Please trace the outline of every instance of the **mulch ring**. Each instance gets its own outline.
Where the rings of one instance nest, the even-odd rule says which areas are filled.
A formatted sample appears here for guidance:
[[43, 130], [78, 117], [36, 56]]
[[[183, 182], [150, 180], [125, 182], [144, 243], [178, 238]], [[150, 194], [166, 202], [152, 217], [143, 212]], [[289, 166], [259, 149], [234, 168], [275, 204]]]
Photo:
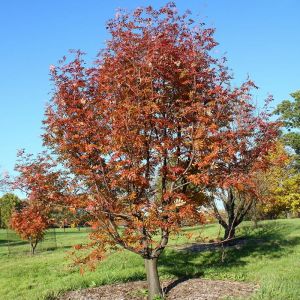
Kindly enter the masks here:
[[[163, 285], [167, 300], [214, 300], [223, 299], [227, 297], [238, 297], [242, 299], [246, 299], [257, 290], [258, 286], [253, 284], [231, 281], [215, 280], [197, 279], [186, 279], [171, 281], [164, 281], [162, 285]], [[148, 298], [146, 292], [147, 286], [145, 281], [137, 281], [136, 282], [132, 282], [110, 285], [106, 285], [94, 288], [90, 288], [81, 290], [68, 292], [59, 298], [59, 300], [99, 300], [97, 299], [106, 300], [144, 300]]]

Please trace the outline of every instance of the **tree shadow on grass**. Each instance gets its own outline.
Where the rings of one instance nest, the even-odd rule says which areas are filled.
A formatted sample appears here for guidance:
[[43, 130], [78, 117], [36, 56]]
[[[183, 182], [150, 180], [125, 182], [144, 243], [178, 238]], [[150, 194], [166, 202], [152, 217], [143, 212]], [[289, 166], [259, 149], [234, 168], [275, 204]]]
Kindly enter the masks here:
[[3, 239], [4, 240], [0, 240], [0, 248], [2, 246], [6, 246], [7, 244], [7, 240]]
[[[187, 245], [182, 250], [169, 249], [162, 255], [159, 261], [161, 275], [166, 276], [173, 276], [179, 278], [178, 283], [193, 277], [201, 277], [211, 270], [217, 274], [225, 271], [229, 271], [238, 267], [246, 265], [248, 262], [244, 258], [251, 257], [258, 259], [262, 257], [270, 259], [276, 259], [288, 255], [293, 252], [293, 247], [300, 244], [300, 236], [294, 236], [288, 237], [288, 233], [295, 232], [296, 227], [285, 224], [275, 223], [265, 223], [254, 229], [249, 226], [243, 226], [239, 231], [240, 237], [226, 245], [215, 245], [210, 249], [198, 247], [198, 251], [195, 251], [194, 245]], [[175, 286], [176, 282], [171, 286], [166, 288], [169, 290]]]
[[67, 232], [59, 231], [55, 231], [55, 234], [60, 236], [71, 235], [80, 235], [85, 236], [83, 235], [88, 234], [91, 232], [87, 231], [65, 231]]
[[14, 241], [10, 240], [0, 240], [0, 247], [6, 247], [19, 246], [23, 245], [28, 244], [28, 242], [21, 240], [16, 240], [18, 241], [12, 240]]

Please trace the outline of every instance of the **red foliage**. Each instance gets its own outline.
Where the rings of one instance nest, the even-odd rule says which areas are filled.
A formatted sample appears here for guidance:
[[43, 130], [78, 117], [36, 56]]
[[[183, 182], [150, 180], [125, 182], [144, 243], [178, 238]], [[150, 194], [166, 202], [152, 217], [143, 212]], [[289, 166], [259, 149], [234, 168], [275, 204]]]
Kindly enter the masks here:
[[[198, 209], [204, 200], [203, 194], [208, 190], [228, 185], [243, 186], [247, 184], [249, 170], [264, 168], [264, 156], [272, 145], [277, 129], [276, 125], [269, 122], [265, 113], [255, 117], [255, 107], [250, 104], [250, 90], [255, 86], [250, 80], [238, 88], [231, 88], [229, 75], [221, 60], [215, 58], [209, 53], [217, 44], [213, 37], [214, 30], [203, 25], [193, 26], [188, 14], [178, 15], [174, 4], [170, 3], [158, 11], [150, 7], [136, 9], [132, 14], [122, 11], [112, 20], [107, 23], [111, 38], [93, 66], [86, 67], [82, 52], [76, 51], [74, 61], [66, 62], [65, 58], [59, 66], [50, 68], [55, 88], [53, 98], [46, 112], [44, 142], [55, 154], [64, 171], [70, 173], [71, 184], [64, 182], [58, 172], [51, 173], [43, 161], [36, 161], [35, 175], [20, 169], [25, 177], [19, 181], [30, 187], [34, 197], [50, 203], [62, 198], [66, 206], [83, 208], [90, 214], [94, 231], [91, 236], [93, 252], [83, 262], [92, 262], [102, 258], [109, 249], [120, 246], [136, 253], [147, 259], [156, 259], [167, 245], [169, 234], [178, 231], [183, 221], [192, 220], [203, 221]], [[72, 196], [63, 198], [72, 191]], [[159, 234], [160, 240], [154, 239]]]
[[19, 234], [22, 239], [30, 242], [32, 249], [32, 254], [34, 254], [34, 251], [39, 241], [43, 239], [45, 232], [48, 226], [48, 221], [41, 211], [38, 207], [29, 205], [20, 211], [15, 211], [12, 215], [10, 223], [12, 228]]
[[[98, 229], [92, 236], [96, 249], [88, 259], [92, 260], [102, 258], [107, 249], [117, 244], [147, 258], [157, 257], [166, 245], [170, 232], [178, 230], [181, 221], [187, 218], [202, 220], [197, 210], [201, 202], [188, 188], [191, 184], [202, 187], [202, 192], [210, 188], [231, 185], [239, 187], [249, 184], [247, 175], [250, 169], [261, 168], [264, 164], [263, 158], [271, 146], [277, 131], [276, 125], [268, 122], [266, 113], [255, 117], [255, 107], [250, 104], [250, 89], [255, 86], [250, 80], [238, 88], [230, 88], [230, 77], [222, 63], [208, 53], [217, 44], [213, 38], [213, 30], [202, 25], [191, 28], [187, 13], [181, 17], [177, 14], [172, 3], [158, 11], [150, 7], [135, 10], [133, 14], [122, 12], [107, 24], [112, 37], [92, 68], [86, 68], [81, 51], [75, 52], [75, 59], [68, 64], [64, 60], [60, 66], [51, 68], [55, 89], [53, 100], [46, 112], [44, 141], [52, 149], [84, 187], [84, 193], [78, 198], [94, 218], [93, 227]], [[153, 236], [160, 233], [162, 238], [159, 242], [153, 241]], [[120, 223], [126, 228], [121, 231], [117, 230]], [[179, 199], [184, 205], [176, 205]]]
[[27, 196], [27, 200], [32, 204], [38, 205], [41, 210], [48, 210], [53, 203], [63, 203], [65, 204], [68, 193], [69, 184], [64, 172], [61, 169], [57, 168], [57, 163], [45, 151], [34, 159], [32, 155], [24, 153], [24, 149], [18, 152], [18, 162], [15, 168], [19, 175], [10, 182], [10, 184], [13, 189], [17, 189], [21, 191]]

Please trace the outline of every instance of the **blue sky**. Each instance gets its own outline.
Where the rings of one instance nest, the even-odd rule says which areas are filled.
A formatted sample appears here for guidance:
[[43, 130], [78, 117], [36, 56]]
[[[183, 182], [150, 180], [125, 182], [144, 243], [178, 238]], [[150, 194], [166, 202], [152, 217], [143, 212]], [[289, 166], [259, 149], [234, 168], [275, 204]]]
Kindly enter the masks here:
[[[29, 152], [36, 153], [41, 150], [41, 122], [45, 105], [50, 98], [51, 86], [49, 79], [49, 65], [54, 64], [71, 49], [80, 49], [88, 53], [89, 58], [93, 59], [108, 37], [105, 27], [105, 21], [114, 16], [116, 7], [134, 8], [151, 4], [155, 7], [163, 6], [166, 1], [92, 0], [53, 0], [49, 1], [33, 0], [1, 0], [0, 5], [0, 89], [0, 172], [4, 170], [11, 172], [14, 167], [17, 149], [26, 148]], [[191, 0], [187, 1], [177, 0], [177, 5], [180, 11], [189, 9], [208, 25], [216, 28], [216, 40], [221, 44], [217, 49], [217, 54], [227, 54], [229, 67], [234, 71], [236, 82], [242, 82], [249, 75], [260, 88], [253, 96], [259, 104], [269, 94], [274, 94], [275, 104], [289, 97], [290, 93], [300, 88], [300, 0], [268, 0]]]

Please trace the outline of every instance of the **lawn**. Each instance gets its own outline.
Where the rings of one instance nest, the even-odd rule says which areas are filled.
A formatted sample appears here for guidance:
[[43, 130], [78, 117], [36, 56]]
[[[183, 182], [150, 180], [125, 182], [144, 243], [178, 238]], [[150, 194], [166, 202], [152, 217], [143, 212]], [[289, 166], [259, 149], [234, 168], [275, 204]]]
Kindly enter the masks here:
[[[190, 242], [201, 232], [201, 237], [216, 237], [219, 233], [219, 226], [215, 224], [201, 227], [186, 228], [184, 231], [195, 234], [190, 240], [181, 235], [172, 238], [170, 245], [161, 258], [159, 264], [159, 270], [161, 278], [196, 277], [254, 282], [259, 284], [260, 288], [252, 298], [254, 300], [262, 299], [295, 300], [300, 298], [300, 219], [261, 222], [259, 228], [252, 230], [252, 224], [246, 222], [238, 231], [238, 235], [246, 237], [246, 241], [239, 249], [233, 248], [218, 249], [209, 251], [189, 253], [175, 250], [174, 246]], [[110, 283], [145, 279], [142, 259], [135, 255], [125, 251], [112, 254], [105, 261], [100, 263], [95, 272], [87, 272], [80, 276], [78, 268], [74, 267], [68, 253], [72, 245], [83, 242], [87, 240], [87, 230], [68, 229], [65, 233], [61, 230], [56, 231], [57, 249], [49, 251], [40, 251], [33, 257], [24, 253], [7, 254], [6, 231], [0, 231], [0, 299], [18, 299], [22, 300], [47, 299], [53, 299], [61, 292], [69, 290], [95, 286]]]

